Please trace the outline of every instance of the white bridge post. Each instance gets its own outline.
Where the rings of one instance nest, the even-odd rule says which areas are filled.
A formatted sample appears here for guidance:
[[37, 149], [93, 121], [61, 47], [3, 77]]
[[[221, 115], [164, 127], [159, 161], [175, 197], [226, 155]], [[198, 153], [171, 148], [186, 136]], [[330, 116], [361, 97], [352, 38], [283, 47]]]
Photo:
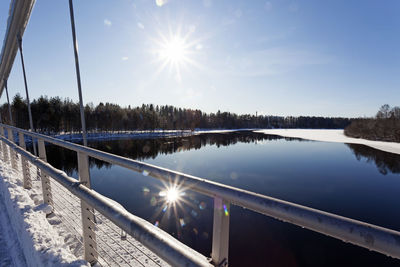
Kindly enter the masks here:
[[[10, 147], [9, 146], [10, 155], [11, 165], [14, 170], [16, 170], [17, 169], [16, 154], [12, 148]], [[14, 139], [13, 132], [11, 128], [8, 128], [8, 139], [12, 142], [14, 143]]]
[[[4, 160], [3, 155], [3, 143], [4, 142], [0, 141], [0, 152], [2, 153], [0, 158], [3, 160]], [[0, 135], [2, 135], [3, 129], [2, 125], [1, 127], [0, 125]], [[0, 114], [0, 118], [1, 120], [1, 116]]]
[[[32, 183], [30, 174], [29, 163], [24, 156], [21, 155], [22, 168], [23, 176], [23, 186], [25, 189], [29, 189], [32, 187]], [[19, 132], [19, 143], [20, 147], [26, 150], [26, 146], [24, 138], [24, 134], [21, 132]]]
[[213, 228], [212, 251], [211, 255], [212, 259], [212, 263], [216, 266], [228, 266], [228, 261], [229, 239], [229, 227], [230, 207], [230, 203], [220, 197], [216, 196], [214, 199], [214, 211]]
[[[40, 176], [41, 180], [43, 197], [44, 202], [52, 207], [53, 207], [52, 193], [51, 190], [50, 180], [47, 174], [41, 169], [40, 170]], [[47, 162], [46, 152], [45, 147], [44, 140], [42, 139], [38, 139], [39, 157], [42, 160]]]
[[[8, 160], [8, 153], [7, 144], [5, 143], [2, 144], [3, 154], [3, 158], [4, 162], [6, 162], [7, 164]], [[5, 136], [4, 127], [1, 127], [0, 129], [0, 133], [4, 138]]]
[[[85, 202], [86, 201], [81, 200], [82, 229], [83, 229], [84, 255], [84, 259], [90, 263], [95, 264], [98, 259], [97, 246], [96, 239], [95, 226], [95, 222], [94, 209]], [[79, 182], [85, 186], [91, 188], [90, 180], [89, 163], [88, 157], [85, 153], [78, 152], [78, 162]]]

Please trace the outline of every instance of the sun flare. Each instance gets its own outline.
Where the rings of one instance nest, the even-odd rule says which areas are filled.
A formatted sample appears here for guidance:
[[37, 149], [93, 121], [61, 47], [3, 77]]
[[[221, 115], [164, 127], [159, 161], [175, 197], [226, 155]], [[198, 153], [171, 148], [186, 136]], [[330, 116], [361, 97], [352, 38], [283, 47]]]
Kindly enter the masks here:
[[189, 32], [185, 35], [182, 35], [180, 28], [175, 34], [170, 30], [168, 37], [160, 32], [158, 38], [153, 40], [155, 47], [152, 52], [155, 56], [156, 62], [160, 65], [156, 73], [161, 73], [165, 68], [169, 69], [169, 73], [174, 75], [174, 77], [177, 81], [181, 81], [181, 73], [183, 69], [187, 69], [189, 65], [199, 65], [193, 60], [194, 53], [199, 51], [198, 47], [203, 47], [199, 45], [199, 41], [189, 41], [191, 32]]
[[185, 54], [187, 53], [184, 40], [178, 36], [175, 36], [165, 44], [165, 46], [161, 49], [160, 53], [160, 57], [164, 60], [175, 64], [180, 64], [185, 58]]
[[181, 193], [177, 188], [178, 187], [174, 186], [167, 189], [168, 190], [162, 191], [158, 195], [164, 198], [166, 203], [172, 204], [179, 201], [179, 200]]

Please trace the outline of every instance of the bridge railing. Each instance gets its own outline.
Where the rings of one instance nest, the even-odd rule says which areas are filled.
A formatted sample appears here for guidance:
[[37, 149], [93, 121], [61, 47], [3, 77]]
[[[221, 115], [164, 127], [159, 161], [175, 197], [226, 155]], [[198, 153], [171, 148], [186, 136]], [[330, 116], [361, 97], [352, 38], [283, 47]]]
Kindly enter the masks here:
[[[287, 222], [375, 251], [400, 259], [400, 232], [318, 210], [248, 191], [145, 163], [76, 144], [41, 134], [28, 131], [0, 123], [1, 140], [3, 144], [3, 161], [11, 160], [12, 167], [18, 166], [12, 162], [16, 160], [15, 153], [21, 154], [23, 167], [27, 160], [40, 169], [42, 180], [44, 202], [52, 205], [52, 194], [49, 179], [53, 179], [82, 201], [82, 212], [83, 238], [85, 249], [85, 259], [94, 262], [97, 256], [93, 249], [96, 245], [94, 236], [93, 213], [94, 209], [139, 241], [167, 262], [174, 266], [205, 266], [210, 265], [206, 257], [191, 249], [161, 230], [142, 219], [122, 209], [90, 188], [88, 157], [90, 157], [142, 173], [163, 181], [182, 185], [186, 188], [214, 198], [214, 212], [211, 263], [215, 266], [228, 266], [229, 230], [230, 204], [236, 205]], [[78, 162], [79, 181], [67, 176], [66, 174], [46, 163], [45, 143], [49, 143], [63, 148], [77, 152]], [[39, 159], [25, 150], [24, 141], [24, 136], [29, 136], [39, 144]], [[24, 186], [28, 189], [30, 184], [29, 177], [24, 174]], [[13, 133], [19, 135], [19, 147], [13, 142]], [[8, 140], [4, 134], [4, 129], [8, 130]], [[9, 148], [11, 157], [6, 153]]]

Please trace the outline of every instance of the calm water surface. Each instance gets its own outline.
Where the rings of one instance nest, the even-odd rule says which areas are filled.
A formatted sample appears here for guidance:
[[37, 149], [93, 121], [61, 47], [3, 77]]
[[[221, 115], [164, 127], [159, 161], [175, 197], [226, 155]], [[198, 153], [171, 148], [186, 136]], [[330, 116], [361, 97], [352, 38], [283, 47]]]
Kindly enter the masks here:
[[[88, 144], [95, 148], [197, 176], [296, 203], [400, 231], [400, 215], [395, 207], [400, 193], [400, 156], [375, 150], [366, 146], [307, 141], [245, 132], [219, 134], [203, 134], [198, 136], [151, 139], [92, 141]], [[400, 261], [345, 243], [299, 227], [284, 223], [236, 206], [231, 206], [230, 219], [230, 266], [400, 266]], [[165, 202], [165, 198], [159, 194], [168, 186], [153, 178], [96, 160], [91, 160], [91, 171], [92, 187], [99, 192], [119, 202], [129, 211], [147, 220], [165, 230], [178, 239], [207, 256], [211, 253], [213, 203], [212, 199], [186, 189], [180, 193], [180, 201], [175, 207]], [[47, 156], [51, 164], [76, 177], [76, 153], [48, 145]]]

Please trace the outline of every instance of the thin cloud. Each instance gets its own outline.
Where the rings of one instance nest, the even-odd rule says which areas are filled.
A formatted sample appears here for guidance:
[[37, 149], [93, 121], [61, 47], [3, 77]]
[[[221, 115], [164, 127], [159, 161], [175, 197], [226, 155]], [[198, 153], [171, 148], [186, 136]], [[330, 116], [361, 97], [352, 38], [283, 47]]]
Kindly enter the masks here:
[[145, 28], [143, 24], [140, 22], [138, 22], [137, 25], [137, 27], [143, 30]]
[[127, 56], [125, 56], [120, 59], [123, 61], [125, 61], [129, 59]]
[[104, 19], [104, 25], [108, 27], [110, 27], [112, 24], [112, 22], [108, 19]]

